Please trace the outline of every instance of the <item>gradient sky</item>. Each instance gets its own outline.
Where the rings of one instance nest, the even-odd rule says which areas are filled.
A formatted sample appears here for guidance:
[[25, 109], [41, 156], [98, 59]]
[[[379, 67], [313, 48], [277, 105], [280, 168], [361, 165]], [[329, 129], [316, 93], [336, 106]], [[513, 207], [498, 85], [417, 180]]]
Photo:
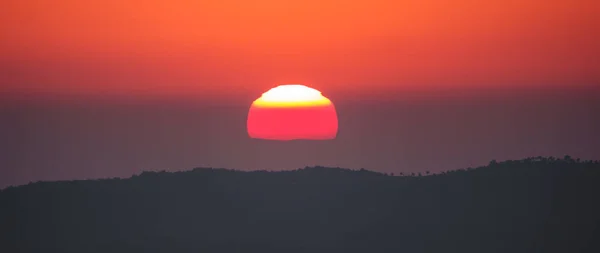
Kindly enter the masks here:
[[16, 94], [136, 96], [188, 96], [193, 99], [247, 97], [282, 83], [305, 83], [329, 93], [386, 93], [391, 90], [400, 92], [425, 87], [571, 86], [584, 85], [597, 85], [600, 79], [599, 2], [594, 0], [423, 0], [408, 1], [386, 0], [352, 1], [312, 0], [292, 1], [268, 0], [171, 1], [55, 0], [11, 0], [0, 3], [0, 27], [1, 91], [12, 96]]
[[[197, 165], [241, 169], [287, 169], [315, 165], [364, 168], [387, 172], [445, 170], [484, 164], [493, 159], [518, 159], [528, 156], [562, 156], [566, 154], [585, 159], [600, 159], [600, 32], [600, 2], [596, 0], [392, 0], [345, 1], [315, 0], [290, 1], [276, 0], [163, 1], [113, 0], [6, 0], [0, 2], [0, 155], [0, 186], [44, 180], [129, 176], [145, 169], [189, 169]], [[338, 138], [334, 141], [277, 143], [249, 139], [245, 130], [246, 116], [251, 102], [272, 87], [288, 83], [301, 83], [320, 90], [337, 106], [340, 122]]]

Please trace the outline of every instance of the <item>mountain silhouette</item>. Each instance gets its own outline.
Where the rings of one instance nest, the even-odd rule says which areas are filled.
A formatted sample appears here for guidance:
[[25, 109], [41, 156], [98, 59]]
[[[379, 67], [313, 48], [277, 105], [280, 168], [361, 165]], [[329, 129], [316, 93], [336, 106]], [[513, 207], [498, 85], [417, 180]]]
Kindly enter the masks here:
[[112, 179], [40, 182], [0, 190], [0, 252], [225, 252], [293, 253], [298, 252], [478, 252], [600, 252], [600, 163], [596, 161], [583, 161], [566, 156], [561, 159], [550, 157], [536, 157], [500, 162], [492, 161], [486, 166], [451, 171], [428, 175], [390, 175], [364, 170], [316, 167], [280, 172], [259, 171], [247, 172], [224, 169], [199, 168], [183, 172], [145, 172], [127, 179]]

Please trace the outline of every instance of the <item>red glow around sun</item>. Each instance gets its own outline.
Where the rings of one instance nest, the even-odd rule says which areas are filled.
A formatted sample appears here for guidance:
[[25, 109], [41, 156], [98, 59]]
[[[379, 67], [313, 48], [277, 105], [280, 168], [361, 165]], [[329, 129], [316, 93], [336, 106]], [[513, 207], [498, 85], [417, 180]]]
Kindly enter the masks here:
[[281, 85], [266, 92], [259, 98], [253, 102], [248, 114], [247, 127], [248, 133], [251, 138], [274, 140], [322, 140], [335, 139], [337, 134], [338, 124], [337, 116], [335, 108], [331, 101], [322, 95], [318, 90], [302, 85]]

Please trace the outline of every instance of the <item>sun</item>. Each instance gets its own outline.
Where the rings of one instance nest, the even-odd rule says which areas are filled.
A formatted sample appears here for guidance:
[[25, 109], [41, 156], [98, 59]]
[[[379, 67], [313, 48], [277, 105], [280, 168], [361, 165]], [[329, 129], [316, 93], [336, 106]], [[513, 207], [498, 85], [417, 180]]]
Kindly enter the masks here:
[[264, 93], [252, 103], [248, 114], [247, 125], [247, 130], [250, 137], [258, 139], [279, 140], [326, 140], [335, 139], [337, 135], [338, 125], [337, 114], [333, 103], [318, 90], [299, 84], [288, 84], [275, 87]]

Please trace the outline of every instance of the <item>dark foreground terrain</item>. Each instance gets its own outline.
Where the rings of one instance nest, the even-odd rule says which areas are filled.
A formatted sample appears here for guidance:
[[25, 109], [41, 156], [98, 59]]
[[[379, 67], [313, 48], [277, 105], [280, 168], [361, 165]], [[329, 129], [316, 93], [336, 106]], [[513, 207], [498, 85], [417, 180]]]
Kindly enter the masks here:
[[33, 183], [0, 191], [0, 252], [238, 252], [283, 253], [306, 252], [478, 252], [600, 252], [600, 164], [596, 161], [580, 161], [569, 158], [559, 159], [538, 157], [497, 163], [493, 160], [488, 166], [433, 175], [386, 175], [364, 170], [357, 171], [335, 168], [316, 167], [284, 172], [244, 172], [221, 169], [196, 169], [185, 172], [146, 172], [128, 179], [113, 179]]

